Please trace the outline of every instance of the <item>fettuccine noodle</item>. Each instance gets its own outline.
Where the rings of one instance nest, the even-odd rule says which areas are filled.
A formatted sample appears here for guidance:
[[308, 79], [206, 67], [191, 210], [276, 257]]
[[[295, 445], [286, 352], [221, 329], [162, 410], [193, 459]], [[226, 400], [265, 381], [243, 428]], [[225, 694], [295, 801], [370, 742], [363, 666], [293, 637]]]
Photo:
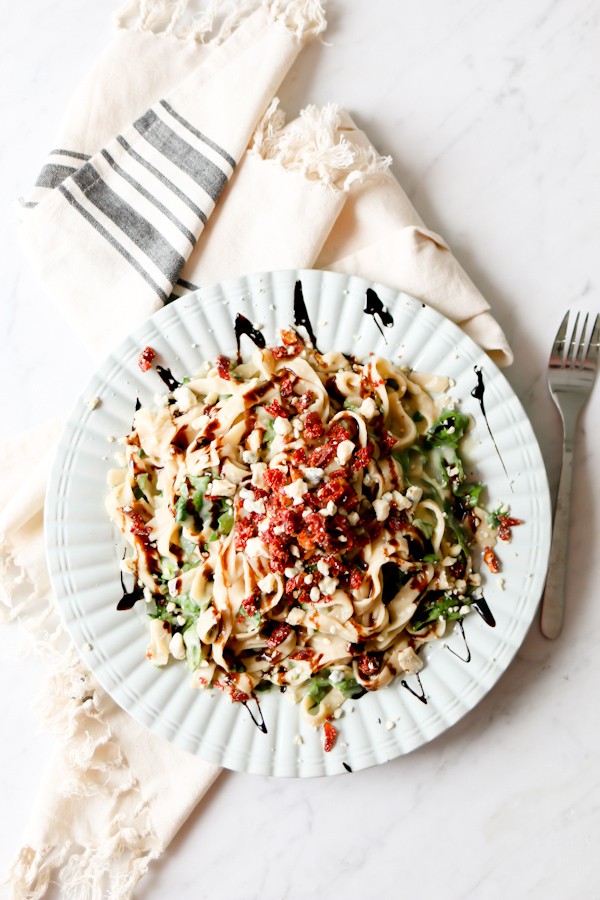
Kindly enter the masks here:
[[132, 430], [124, 439], [125, 467], [112, 472], [107, 508], [130, 546], [123, 568], [134, 575], [150, 615], [149, 659], [160, 667], [172, 658], [186, 661], [195, 688], [221, 687], [235, 701], [245, 701], [270, 685], [283, 686], [314, 725], [322, 725], [347, 699], [385, 686], [396, 677], [420, 672], [419, 647], [442, 636], [448, 623], [467, 615], [482, 583], [473, 563], [476, 543], [491, 553], [496, 535], [478, 501], [482, 485], [466, 481], [458, 449], [471, 420], [432, 397], [448, 390], [447, 378], [421, 375], [374, 356], [363, 363], [337, 352], [320, 354], [293, 331], [283, 331], [281, 346], [255, 351], [250, 361], [239, 364], [223, 356], [150, 407], [137, 409]]

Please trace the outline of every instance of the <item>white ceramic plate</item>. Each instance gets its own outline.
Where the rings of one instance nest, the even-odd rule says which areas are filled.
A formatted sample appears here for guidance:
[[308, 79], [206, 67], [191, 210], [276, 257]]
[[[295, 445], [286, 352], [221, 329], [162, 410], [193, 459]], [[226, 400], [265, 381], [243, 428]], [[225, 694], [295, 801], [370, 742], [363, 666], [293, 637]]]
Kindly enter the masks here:
[[[532, 428], [513, 390], [486, 354], [455, 325], [416, 300], [379, 285], [372, 285], [393, 316], [394, 324], [381, 334], [372, 316], [363, 314], [368, 281], [327, 272], [307, 270], [256, 274], [208, 287], [178, 300], [150, 318], [110, 355], [84, 390], [61, 436], [48, 488], [46, 507], [47, 553], [52, 580], [64, 620], [83, 658], [115, 701], [152, 731], [205, 760], [236, 770], [284, 776], [316, 776], [360, 769], [405, 754], [444, 732], [482, 699], [508, 666], [524, 638], [536, 610], [544, 582], [550, 540], [550, 503], [544, 465]], [[191, 690], [189, 673], [181, 663], [158, 669], [146, 662], [147, 629], [140, 604], [125, 613], [114, 609], [122, 593], [119, 574], [120, 542], [104, 510], [107, 477], [116, 447], [107, 438], [129, 432], [137, 396], [145, 404], [165, 389], [155, 370], [143, 374], [136, 363], [140, 352], [148, 344], [156, 350], [159, 361], [180, 378], [197, 370], [204, 359], [236, 352], [232, 323], [238, 311], [262, 326], [268, 343], [293, 322], [294, 283], [302, 281], [305, 301], [321, 350], [336, 349], [364, 356], [370, 352], [406, 363], [421, 371], [449, 375], [457, 382], [451, 392], [478, 423], [469, 451], [469, 462], [489, 487], [489, 500], [510, 502], [513, 514], [524, 520], [510, 544], [501, 544], [502, 580], [488, 575], [484, 593], [498, 624], [492, 629], [473, 611], [464, 622], [471, 660], [468, 664], [453, 653], [466, 654], [459, 631], [425, 650], [426, 665], [421, 676], [428, 703], [422, 703], [397, 681], [390, 686], [353, 702], [354, 710], [336, 721], [340, 737], [331, 753], [322, 752], [322, 733], [303, 723], [297, 708], [278, 692], [263, 693], [260, 702], [269, 733], [258, 731], [244, 708], [221, 695]], [[482, 367], [488, 421], [508, 474], [503, 468], [471, 390], [476, 386], [475, 367]], [[91, 411], [85, 402], [95, 396], [101, 403]], [[406, 681], [418, 690], [413, 678]]]

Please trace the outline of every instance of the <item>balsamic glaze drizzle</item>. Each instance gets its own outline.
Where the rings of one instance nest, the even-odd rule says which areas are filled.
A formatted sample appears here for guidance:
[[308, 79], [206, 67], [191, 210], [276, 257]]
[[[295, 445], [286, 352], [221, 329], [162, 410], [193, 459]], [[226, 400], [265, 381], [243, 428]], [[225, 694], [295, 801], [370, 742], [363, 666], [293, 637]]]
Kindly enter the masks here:
[[123, 573], [120, 573], [120, 579], [123, 592], [121, 599], [118, 601], [116, 609], [119, 611], [129, 610], [134, 606], [137, 601], [143, 599], [143, 588], [136, 583], [131, 591], [127, 591], [123, 577]]
[[366, 303], [364, 309], [364, 313], [372, 316], [378, 328], [385, 340], [385, 335], [382, 326], [388, 327], [392, 327], [394, 323], [393, 317], [383, 304], [379, 297], [373, 289], [368, 288], [366, 294]]
[[250, 321], [243, 315], [239, 313], [236, 315], [234, 327], [236, 339], [237, 351], [237, 360], [240, 365], [242, 360], [240, 345], [242, 334], [247, 335], [257, 347], [264, 348], [266, 344], [264, 335], [252, 325]]
[[471, 652], [466, 638], [463, 621], [459, 620], [458, 624], [464, 643], [466, 651], [466, 657], [462, 656], [450, 647], [451, 646], [446, 645], [446, 649], [454, 655], [463, 662], [468, 663], [471, 661]]
[[484, 596], [473, 601], [472, 606], [477, 612], [488, 626], [495, 627], [496, 623], [495, 619]]
[[353, 771], [349, 764], [348, 764], [345, 762], [342, 763], [342, 764], [346, 770], [346, 771], [351, 773]]
[[250, 701], [241, 701], [243, 706], [246, 708], [254, 724], [262, 733], [266, 734], [268, 733], [259, 701], [255, 698], [251, 698], [256, 702], [258, 713], [259, 718], [256, 718], [248, 704]]
[[136, 413], [141, 407], [141, 403], [139, 397], [136, 397], [135, 410]]
[[427, 706], [428, 701], [420, 678], [420, 674], [416, 673], [415, 676], [418, 682], [421, 694], [412, 689], [405, 680], [401, 680], [401, 685], [420, 701]]
[[471, 396], [478, 400], [482, 414], [484, 418], [487, 428], [497, 454], [510, 486], [511, 492], [514, 492], [507, 470], [492, 432], [487, 417], [484, 401], [484, 396], [485, 388], [483, 380], [483, 375], [481, 367], [475, 366], [474, 371], [477, 377], [477, 385], [471, 392]]
[[316, 339], [308, 313], [304, 299], [302, 285], [299, 280], [295, 282], [294, 301], [294, 322], [297, 327], [304, 327], [315, 351], [320, 352], [317, 346]]
[[164, 384], [172, 391], [179, 387], [181, 383], [175, 379], [170, 369], [164, 367], [160, 365], [156, 365], [156, 370]]

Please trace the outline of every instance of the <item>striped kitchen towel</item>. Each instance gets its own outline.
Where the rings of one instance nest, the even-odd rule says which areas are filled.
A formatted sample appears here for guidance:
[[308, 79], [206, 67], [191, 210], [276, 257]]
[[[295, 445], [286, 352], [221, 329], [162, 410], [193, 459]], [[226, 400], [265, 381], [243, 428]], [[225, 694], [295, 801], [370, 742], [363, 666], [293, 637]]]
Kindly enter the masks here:
[[[222, 22], [210, 42], [198, 43], [224, 3], [210, 3], [210, 14], [182, 29], [183, 3], [141, 3], [133, 12], [138, 18], [137, 28], [124, 28], [79, 90], [65, 118], [63, 129], [22, 209], [22, 241], [40, 279], [71, 324], [97, 355], [108, 351], [120, 337], [166, 302], [214, 207], [233, 174], [257, 124], [305, 41], [323, 30], [326, 24], [319, 0], [243, 0]], [[122, 25], [132, 13], [128, 7], [117, 19]], [[156, 41], [155, 30], [161, 30], [161, 42]]]

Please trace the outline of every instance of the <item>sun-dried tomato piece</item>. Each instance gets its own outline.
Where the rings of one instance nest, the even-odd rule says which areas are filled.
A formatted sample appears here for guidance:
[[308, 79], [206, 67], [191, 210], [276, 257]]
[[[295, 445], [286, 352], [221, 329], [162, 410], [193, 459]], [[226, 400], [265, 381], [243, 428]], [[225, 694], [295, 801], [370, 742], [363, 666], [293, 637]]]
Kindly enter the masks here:
[[263, 473], [263, 478], [271, 490], [279, 490], [286, 484], [287, 480], [286, 475], [279, 469], [272, 468], [274, 469], [268, 469]]
[[279, 390], [282, 397], [286, 398], [291, 396], [293, 393], [293, 386], [298, 379], [297, 375], [289, 370], [286, 370], [286, 375], [282, 379], [279, 386]]
[[231, 360], [227, 357], [223, 355], [219, 355], [216, 360], [217, 368], [217, 372], [220, 378], [227, 380], [231, 380], [230, 369], [231, 364]]
[[306, 440], [315, 440], [324, 435], [324, 427], [321, 418], [317, 412], [309, 412], [306, 418], [303, 434]]
[[357, 666], [362, 675], [369, 677], [378, 674], [381, 668], [382, 660], [380, 655], [373, 653], [365, 653], [357, 658]]
[[285, 623], [280, 623], [273, 631], [270, 636], [266, 638], [265, 643], [271, 649], [276, 647], [284, 641], [292, 631], [291, 627]]
[[236, 550], [242, 550], [245, 548], [247, 541], [251, 538], [256, 536], [257, 532], [257, 526], [255, 520], [251, 517], [245, 517], [236, 520], [235, 531], [236, 529]]
[[298, 447], [292, 454], [292, 461], [294, 465], [298, 466], [302, 466], [306, 465], [307, 459], [307, 455], [306, 450], [302, 447]]
[[246, 703], [250, 698], [248, 694], [236, 688], [230, 691], [230, 695], [233, 702], [239, 702]]
[[144, 372], [149, 370], [156, 356], [155, 350], [151, 346], [146, 346], [144, 350], [140, 354], [138, 358], [138, 365], [140, 369]]
[[314, 657], [315, 653], [316, 652], [309, 648], [300, 648], [290, 655], [289, 658], [293, 660], [303, 661], [310, 660]]
[[382, 429], [380, 437], [380, 445], [384, 450], [388, 452], [392, 450], [394, 446], [398, 443], [399, 439], [390, 432], [384, 429]]
[[260, 594], [257, 595], [257, 591], [254, 591], [253, 594], [245, 598], [242, 602], [242, 606], [249, 617], [250, 616], [254, 616], [258, 611], [258, 605], [260, 602]]
[[265, 406], [265, 410], [274, 417], [280, 417], [288, 419], [290, 417], [290, 413], [285, 409], [277, 399], [273, 399], [269, 404]]
[[512, 538], [512, 528], [523, 524], [522, 520], [516, 518], [500, 515], [498, 518], [500, 525], [498, 532], [498, 537], [504, 541], [510, 542]]
[[393, 533], [404, 531], [409, 526], [408, 517], [404, 511], [400, 511], [396, 512], [392, 512], [388, 517], [385, 524], [387, 529]]
[[359, 449], [354, 455], [352, 462], [352, 466], [355, 471], [358, 471], [365, 468], [368, 464], [373, 454], [373, 445], [368, 445]]
[[310, 453], [308, 462], [311, 467], [316, 467], [323, 468], [331, 462], [335, 455], [335, 446], [330, 444], [326, 444], [319, 447], [317, 447]]
[[313, 403], [316, 398], [316, 394], [312, 390], [308, 390], [296, 399], [291, 401], [299, 412], [301, 412], [305, 410]]
[[326, 720], [323, 727], [324, 729], [324, 742], [323, 746], [325, 752], [330, 752], [334, 747], [337, 736], [337, 730], [329, 720]]
[[361, 586], [363, 582], [364, 577], [362, 572], [358, 569], [354, 569], [351, 573], [350, 578], [350, 588], [353, 590], [358, 590]]
[[495, 574], [500, 571], [500, 567], [498, 559], [492, 548], [488, 546], [484, 549], [483, 558], [484, 561], [487, 565], [491, 573]]

